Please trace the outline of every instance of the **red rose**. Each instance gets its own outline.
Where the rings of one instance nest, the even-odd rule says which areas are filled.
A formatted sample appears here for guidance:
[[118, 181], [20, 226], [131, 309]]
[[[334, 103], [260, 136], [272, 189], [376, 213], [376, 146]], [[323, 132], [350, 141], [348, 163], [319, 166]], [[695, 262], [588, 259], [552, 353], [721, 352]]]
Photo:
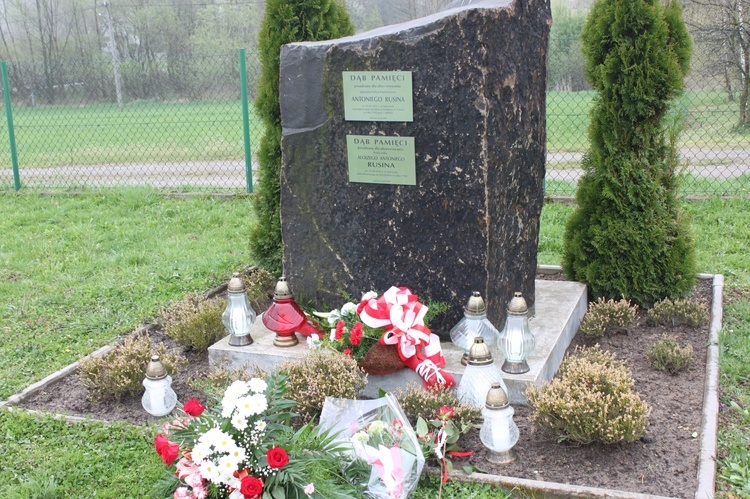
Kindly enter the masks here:
[[451, 419], [455, 416], [455, 412], [451, 407], [447, 406], [443, 405], [445, 406], [440, 407], [438, 411], [437, 415], [440, 420], [446, 421]]
[[335, 339], [340, 341], [343, 337], [343, 331], [345, 326], [345, 322], [343, 321], [338, 321], [338, 322], [335, 329]]
[[201, 415], [206, 407], [200, 403], [196, 398], [192, 398], [184, 403], [183, 409], [187, 415], [196, 417]]
[[169, 442], [165, 436], [158, 434], [155, 438], [154, 442], [156, 451], [166, 465], [171, 465], [176, 460], [179, 455], [179, 444]]
[[288, 455], [284, 449], [280, 447], [271, 447], [267, 452], [266, 459], [267, 457], [268, 465], [272, 468], [277, 469], [281, 468], [286, 465], [289, 461]]
[[260, 496], [263, 490], [263, 485], [264, 485], [262, 480], [252, 476], [246, 476], [241, 480], [240, 491], [243, 495], [245, 499], [251, 499], [256, 498]]
[[350, 335], [350, 343], [355, 346], [359, 345], [363, 336], [363, 323], [357, 323], [352, 329]]
[[346, 348], [343, 350], [343, 354], [347, 356], [351, 356], [351, 350], [350, 348]]

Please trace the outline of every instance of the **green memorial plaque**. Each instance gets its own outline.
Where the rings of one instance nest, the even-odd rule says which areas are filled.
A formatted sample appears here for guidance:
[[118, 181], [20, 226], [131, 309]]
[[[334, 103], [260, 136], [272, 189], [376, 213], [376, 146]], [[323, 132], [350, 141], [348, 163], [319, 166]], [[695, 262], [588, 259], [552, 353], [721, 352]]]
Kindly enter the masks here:
[[349, 176], [349, 182], [371, 183], [399, 185], [416, 185], [416, 179], [414, 137], [347, 135], [347, 149]]
[[345, 120], [351, 121], [413, 122], [412, 75], [411, 71], [343, 71], [343, 85]]

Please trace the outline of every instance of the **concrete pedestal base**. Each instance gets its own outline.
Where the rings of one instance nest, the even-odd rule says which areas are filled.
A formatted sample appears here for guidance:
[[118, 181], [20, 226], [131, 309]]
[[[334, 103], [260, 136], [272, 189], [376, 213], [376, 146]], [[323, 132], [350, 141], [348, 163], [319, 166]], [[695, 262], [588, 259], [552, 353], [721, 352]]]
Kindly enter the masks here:
[[[510, 403], [516, 405], [526, 405], [525, 391], [528, 384], [540, 384], [551, 379], [557, 371], [566, 349], [576, 332], [587, 307], [586, 287], [582, 284], [573, 282], [536, 280], [535, 314], [530, 321], [531, 332], [536, 337], [536, 349], [528, 359], [530, 371], [521, 375], [502, 374], [508, 390]], [[220, 367], [252, 369], [258, 367], [270, 371], [279, 363], [292, 359], [302, 361], [310, 350], [301, 336], [300, 343], [292, 347], [278, 348], [273, 345], [275, 334], [264, 327], [259, 317], [252, 330], [253, 344], [242, 347], [229, 346], [227, 336], [209, 348], [209, 363], [212, 370]], [[361, 395], [368, 397], [377, 397], [379, 387], [390, 392], [411, 383], [421, 383], [421, 378], [408, 368], [390, 375], [380, 376], [368, 375], [368, 383]], [[445, 370], [452, 374], [458, 384], [465, 368], [460, 362], [463, 352], [451, 343], [443, 342], [442, 347], [446, 362]], [[492, 350], [496, 366], [500, 368], [504, 358], [493, 344]], [[498, 329], [502, 329], [503, 325], [495, 324]]]

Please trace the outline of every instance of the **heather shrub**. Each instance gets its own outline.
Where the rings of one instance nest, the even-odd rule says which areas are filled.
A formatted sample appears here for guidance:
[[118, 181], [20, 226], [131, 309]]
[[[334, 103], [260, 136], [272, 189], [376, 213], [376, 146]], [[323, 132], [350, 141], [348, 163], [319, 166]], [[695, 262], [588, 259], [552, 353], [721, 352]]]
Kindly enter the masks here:
[[588, 337], [600, 338], [610, 331], [623, 329], [634, 324], [638, 306], [630, 304], [627, 300], [623, 299], [619, 301], [607, 300], [601, 297], [598, 300], [589, 304], [588, 310], [581, 323], [580, 329], [583, 334]]
[[[88, 390], [88, 396], [90, 400], [95, 401], [121, 400], [124, 396], [132, 396], [141, 393], [144, 389], [142, 384], [148, 364], [152, 356], [151, 341], [147, 335], [140, 335], [126, 339], [122, 344], [116, 346], [108, 355], [98, 358], [85, 358], [80, 361], [79, 372], [83, 384]], [[177, 372], [178, 368], [188, 362], [184, 357], [174, 354], [168, 354], [162, 345], [157, 352], [168, 373], [172, 375]]]
[[692, 327], [700, 327], [708, 322], [708, 310], [706, 305], [697, 301], [688, 299], [677, 299], [673, 301], [667, 298], [654, 304], [654, 306], [647, 311], [647, 321], [652, 324], [665, 326], [670, 325], [686, 324]]
[[276, 280], [272, 274], [266, 270], [258, 268], [247, 275], [243, 275], [243, 280], [246, 287], [246, 293], [248, 300], [255, 311], [259, 314], [267, 309], [270, 304], [273, 291], [275, 287]]
[[588, 444], [596, 442], [607, 444], [636, 441], [644, 434], [647, 427], [650, 408], [633, 389], [634, 382], [628, 368], [612, 354], [601, 350], [597, 347], [577, 350], [574, 354], [567, 357], [561, 365], [557, 377], [545, 385], [528, 387], [527, 398], [532, 411], [532, 420], [534, 424], [556, 436], [559, 441], [568, 441], [578, 444]]
[[425, 389], [420, 385], [412, 383], [397, 391], [394, 394], [411, 424], [416, 425], [418, 418], [428, 421], [433, 420], [441, 407], [447, 406], [453, 409], [455, 413], [453, 420], [458, 428], [481, 421], [481, 411], [470, 404], [463, 403], [457, 399], [455, 390], [448, 390], [437, 387], [433, 389]]
[[219, 298], [203, 299], [199, 296], [192, 295], [178, 302], [172, 304], [162, 312], [165, 333], [179, 343], [193, 350], [200, 352], [206, 352], [208, 347], [221, 339], [227, 334], [222, 321], [222, 314], [226, 307], [226, 300]]
[[333, 351], [320, 349], [311, 351], [303, 362], [293, 361], [288, 361], [278, 366], [277, 370], [284, 372], [288, 376], [287, 389], [287, 397], [297, 402], [296, 410], [303, 422], [307, 422], [320, 415], [326, 396], [353, 399], [357, 398], [359, 391], [365, 387], [367, 376], [359, 367], [356, 360], [346, 355]]
[[654, 368], [663, 371], [665, 370], [674, 375], [683, 370], [688, 368], [692, 363], [693, 357], [693, 350], [692, 345], [688, 344], [684, 346], [680, 345], [675, 338], [666, 334], [659, 340], [648, 347], [646, 353], [647, 357]]

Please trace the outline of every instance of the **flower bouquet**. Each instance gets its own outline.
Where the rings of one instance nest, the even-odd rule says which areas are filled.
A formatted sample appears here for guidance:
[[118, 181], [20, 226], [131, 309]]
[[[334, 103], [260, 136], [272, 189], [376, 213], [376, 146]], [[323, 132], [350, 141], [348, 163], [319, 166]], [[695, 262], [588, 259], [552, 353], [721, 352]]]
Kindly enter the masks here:
[[349, 497], [356, 494], [352, 487], [337, 471], [338, 463], [349, 449], [334, 441], [328, 432], [319, 432], [308, 424], [295, 432], [289, 425], [296, 402], [284, 398], [286, 377], [274, 373], [265, 379], [253, 378], [249, 382], [235, 381], [225, 390], [218, 413], [211, 413], [193, 398], [184, 405], [185, 417], [166, 422], [155, 439], [156, 450], [166, 465], [173, 466], [178, 481], [173, 488], [173, 499], [204, 498], [252, 499], [256, 498]]
[[327, 346], [353, 356], [357, 361], [361, 360], [373, 344], [395, 347], [397, 354], [403, 365], [415, 371], [422, 379], [425, 387], [441, 386], [446, 387], [456, 385], [453, 377], [442, 369], [445, 365], [439, 338], [428, 329], [425, 323], [428, 307], [419, 302], [418, 297], [405, 287], [392, 287], [380, 296], [372, 291], [364, 295], [357, 306], [352, 302], [347, 303], [339, 310], [334, 310], [328, 313], [314, 313], [319, 317], [326, 319], [332, 328], [328, 338], [309, 338], [311, 347]]
[[324, 404], [320, 420], [320, 427], [333, 434], [338, 441], [349, 448], [349, 454], [343, 461], [344, 472], [353, 484], [363, 489], [366, 497], [381, 499], [406, 499], [416, 487], [425, 462], [417, 437], [397, 401], [392, 395], [388, 394], [384, 398], [373, 400], [356, 400], [327, 398]]

